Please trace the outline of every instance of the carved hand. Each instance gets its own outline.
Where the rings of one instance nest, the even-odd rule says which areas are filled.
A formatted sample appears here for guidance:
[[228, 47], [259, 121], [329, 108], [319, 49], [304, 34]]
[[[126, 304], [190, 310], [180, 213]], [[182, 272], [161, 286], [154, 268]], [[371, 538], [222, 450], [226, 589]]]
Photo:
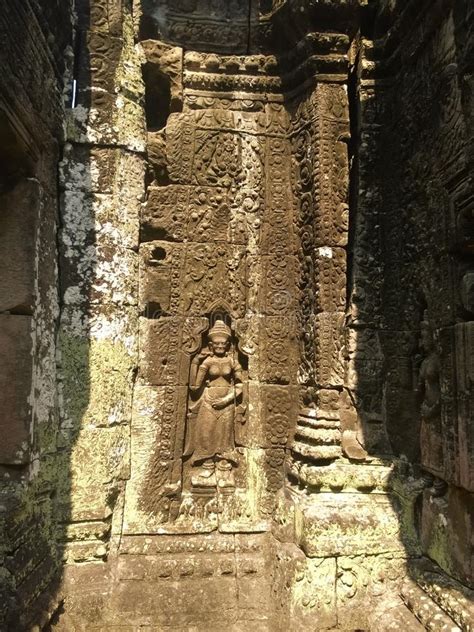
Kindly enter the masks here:
[[212, 402], [212, 407], [217, 410], [222, 409], [227, 406], [230, 402], [227, 398], [223, 398], [217, 399]]
[[208, 354], [200, 352], [197, 356], [193, 357], [192, 364], [197, 365], [201, 364], [203, 360], [207, 357]]

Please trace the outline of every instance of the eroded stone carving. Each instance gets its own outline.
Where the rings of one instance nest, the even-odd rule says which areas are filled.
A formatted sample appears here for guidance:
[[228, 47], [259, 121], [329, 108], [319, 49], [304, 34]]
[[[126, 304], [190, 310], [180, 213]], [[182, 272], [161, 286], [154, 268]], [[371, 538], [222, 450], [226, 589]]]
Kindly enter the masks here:
[[184, 457], [188, 457], [191, 465], [191, 484], [193, 488], [209, 487], [232, 488], [236, 486], [232, 469], [239, 463], [235, 453], [236, 442], [234, 424], [244, 422], [242, 398], [242, 369], [231, 347], [231, 329], [220, 319], [215, 321], [208, 333], [208, 345], [191, 362], [189, 386], [191, 393], [188, 409], [187, 431]]
[[433, 483], [433, 493], [438, 496], [443, 494], [446, 489], [446, 483], [438, 477], [433, 480], [433, 475], [443, 474], [444, 467], [441, 421], [440, 359], [436, 349], [436, 344], [432, 327], [428, 319], [427, 311], [425, 311], [423, 319], [421, 323], [420, 346], [423, 356], [419, 371], [417, 390], [420, 401], [420, 412], [421, 420], [420, 433], [421, 463], [428, 473], [425, 477], [428, 483]]
[[434, 422], [440, 418], [441, 406], [440, 377], [440, 363], [438, 355], [436, 351], [432, 328], [427, 318], [427, 313], [425, 312], [423, 321], [421, 323], [421, 333], [420, 346], [424, 355], [420, 368], [418, 384], [418, 392], [421, 397], [421, 407], [420, 411], [422, 419], [426, 423]]
[[[98, 627], [228, 628], [287, 629], [341, 627], [371, 628], [370, 606], [379, 600], [399, 608], [398, 588], [409, 556], [425, 552], [468, 581], [473, 562], [439, 546], [460, 515], [455, 541], [468, 521], [468, 491], [436, 498], [423, 487], [403, 433], [389, 445], [384, 432], [410, 424], [416, 441], [422, 416], [423, 470], [439, 477], [455, 470], [456, 482], [470, 485], [469, 452], [472, 370], [468, 349], [472, 336], [466, 313], [472, 312], [470, 242], [466, 236], [472, 201], [467, 166], [457, 162], [463, 135], [461, 109], [468, 101], [458, 86], [470, 75], [445, 44], [454, 41], [454, 16], [429, 21], [433, 45], [408, 44], [399, 32], [390, 50], [390, 77], [371, 74], [385, 45], [356, 37], [355, 0], [300, 1], [148, 0], [134, 2], [133, 17], [120, 1], [90, 0], [91, 12], [80, 8], [80, 28], [95, 31], [83, 38], [92, 63], [80, 59], [80, 83], [90, 78], [72, 118], [70, 159], [66, 163], [62, 243], [76, 252], [60, 275], [66, 287], [63, 334], [93, 317], [93, 339], [113, 338], [106, 357], [98, 354], [95, 339], [89, 350], [91, 402], [74, 419], [82, 435], [75, 446], [65, 417], [60, 438], [71, 452], [79, 489], [73, 490], [72, 520], [67, 536], [79, 540], [65, 549], [68, 560], [102, 562], [100, 600], [112, 594]], [[416, 366], [420, 290], [426, 296], [436, 347], [424, 343], [421, 367]], [[433, 133], [434, 154], [445, 155], [450, 163], [434, 172], [422, 159], [428, 134], [416, 135], [421, 126]], [[95, 281], [90, 295], [69, 288], [71, 278], [83, 279]], [[91, 485], [85, 453], [94, 442], [95, 482]], [[405, 59], [417, 59], [415, 88], [409, 84]], [[429, 128], [426, 103], [436, 103], [437, 129]], [[65, 390], [67, 408], [74, 404], [74, 370]], [[127, 360], [116, 353], [117, 340], [136, 355]], [[247, 533], [273, 530], [276, 540], [266, 536], [253, 540]], [[390, 85], [401, 61], [401, 91]], [[397, 442], [404, 456], [395, 465], [391, 450]], [[282, 576], [274, 595], [269, 592], [273, 573]], [[119, 337], [116, 323], [124, 313], [127, 325]], [[283, 617], [272, 620], [274, 596]], [[460, 297], [451, 286], [447, 278], [458, 278]], [[446, 243], [439, 238], [454, 215]], [[396, 3], [381, 3], [387, 11], [401, 11]], [[424, 64], [437, 70], [427, 82]], [[418, 377], [420, 401], [417, 408], [414, 383]], [[405, 608], [405, 628], [415, 621]], [[258, 9], [266, 15], [256, 27]]]

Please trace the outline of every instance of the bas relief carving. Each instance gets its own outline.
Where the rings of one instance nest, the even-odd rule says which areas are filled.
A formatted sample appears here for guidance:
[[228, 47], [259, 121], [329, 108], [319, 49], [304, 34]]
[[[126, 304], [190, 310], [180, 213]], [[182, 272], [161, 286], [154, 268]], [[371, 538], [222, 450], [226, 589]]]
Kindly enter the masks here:
[[[220, 496], [222, 514], [234, 519], [231, 509], [222, 505], [223, 497], [236, 494], [236, 501], [228, 499], [231, 504], [238, 505], [247, 492], [246, 457], [242, 444], [242, 433], [246, 424], [247, 406], [244, 392], [247, 380], [247, 357], [239, 345], [234, 326], [227, 312], [213, 312], [207, 317], [189, 317], [164, 330], [165, 337], [149, 338], [148, 346], [155, 340], [160, 346], [159, 365], [166, 361], [171, 376], [181, 385], [143, 386], [143, 390], [152, 389], [152, 397], [144, 402], [142, 409], [156, 429], [149, 445], [150, 455], [144, 465], [146, 471], [142, 488], [139, 492], [139, 511], [148, 516], [149, 524], [167, 532], [178, 532], [183, 528], [196, 532], [213, 530], [217, 527], [218, 500]], [[176, 344], [167, 344], [167, 337], [175, 339]], [[169, 353], [163, 353], [164, 345]], [[156, 356], [156, 350], [148, 353]]]
[[168, 40], [195, 50], [206, 49], [211, 49], [217, 52], [244, 53], [246, 49], [249, 35], [249, 1], [235, 0], [166, 0], [161, 3], [160, 11], [156, 10], [157, 0], [143, 0], [143, 12], [141, 30], [144, 38], [155, 37], [160, 33]]
[[420, 346], [424, 354], [424, 357], [420, 366], [418, 385], [418, 392], [422, 400], [420, 412], [422, 420], [426, 423], [435, 425], [440, 416], [441, 406], [440, 379], [440, 363], [438, 355], [435, 348], [433, 332], [425, 314], [424, 319], [421, 324], [421, 329]]
[[222, 489], [231, 489], [235, 487], [234, 469], [238, 464], [238, 456], [236, 455], [235, 424], [244, 422], [244, 406], [242, 402], [243, 380], [242, 368], [231, 340], [232, 336], [230, 327], [221, 319], [217, 319], [208, 333], [208, 343], [191, 361], [189, 385], [189, 397], [184, 457], [191, 467], [191, 488], [210, 488], [218, 486]]
[[[138, 377], [155, 386], [167, 385], [162, 410], [155, 418], [158, 429], [148, 448], [147, 476], [149, 493], [142, 494], [142, 505], [167, 532], [221, 529], [236, 529], [271, 515], [277, 491], [284, 486], [285, 458], [294, 438], [302, 390], [328, 389], [337, 396], [344, 379], [343, 339], [346, 277], [347, 213], [333, 210], [347, 207], [347, 146], [342, 140], [348, 135], [347, 96], [342, 86], [316, 82], [314, 89], [285, 104], [277, 58], [263, 54], [225, 57], [190, 49], [183, 52], [181, 85], [183, 111], [171, 111], [160, 136], [149, 135], [150, 179], [142, 216], [142, 307], [150, 335], [141, 347], [143, 358]], [[322, 418], [306, 432], [303, 449], [319, 453], [312, 444], [331, 438], [329, 453], [340, 455], [339, 425]], [[184, 11], [173, 6], [173, 19], [183, 27], [187, 19]], [[208, 4], [198, 1], [192, 12]], [[226, 98], [232, 105], [221, 107]], [[177, 78], [174, 63], [171, 77]]]
[[433, 494], [438, 495], [443, 495], [446, 486], [443, 480], [432, 476], [443, 475], [444, 465], [442, 432], [441, 419], [441, 399], [440, 376], [441, 367], [440, 358], [437, 351], [433, 329], [428, 319], [426, 310], [421, 324], [420, 341], [419, 345], [423, 355], [419, 370], [417, 389], [420, 405], [420, 413], [421, 421], [420, 432], [421, 464], [425, 472], [425, 480], [427, 484], [433, 484]]

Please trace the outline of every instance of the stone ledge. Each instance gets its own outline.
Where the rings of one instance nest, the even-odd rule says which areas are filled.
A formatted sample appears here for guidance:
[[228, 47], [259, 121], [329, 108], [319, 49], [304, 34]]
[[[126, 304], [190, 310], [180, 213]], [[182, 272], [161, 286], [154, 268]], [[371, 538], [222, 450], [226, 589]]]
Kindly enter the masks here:
[[311, 503], [303, 497], [295, 504], [295, 528], [296, 542], [303, 550], [308, 557], [323, 557], [359, 554], [374, 555], [386, 553], [397, 553], [405, 557], [418, 553], [418, 544], [411, 530], [405, 527], [404, 515], [407, 509], [397, 496], [360, 494], [342, 494], [324, 493], [311, 496]]
[[425, 558], [419, 561], [415, 561], [410, 564], [410, 572], [420, 589], [424, 591], [429, 598], [440, 608], [463, 630], [468, 630], [474, 621], [474, 591], [468, 588], [447, 575], [436, 565]]
[[455, 625], [455, 623], [430, 597], [430, 596], [411, 580], [407, 579], [403, 585], [401, 591], [401, 596], [405, 604], [422, 624], [424, 629], [435, 630], [448, 630], [452, 632], [462, 629]]

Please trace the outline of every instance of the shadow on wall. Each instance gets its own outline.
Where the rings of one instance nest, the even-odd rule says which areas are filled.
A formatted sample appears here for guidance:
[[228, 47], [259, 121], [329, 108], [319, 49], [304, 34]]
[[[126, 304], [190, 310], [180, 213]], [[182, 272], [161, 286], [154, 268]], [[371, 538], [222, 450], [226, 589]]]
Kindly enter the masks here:
[[[51, 622], [51, 630], [60, 621], [60, 629], [69, 625], [67, 598], [73, 598], [68, 570], [72, 573], [84, 562], [105, 562], [110, 554], [115, 510], [121, 503], [127, 472], [130, 413], [135, 364], [136, 329], [133, 284], [137, 283], [136, 248], [133, 233], [138, 233], [138, 222], [129, 214], [127, 192], [123, 181], [136, 173], [130, 157], [117, 135], [122, 123], [117, 121], [117, 105], [123, 94], [117, 95], [119, 81], [127, 82], [120, 74], [125, 37], [124, 26], [125, 15], [129, 16], [130, 3], [98, 3], [91, 0], [77, 0], [75, 8], [77, 16], [74, 63], [74, 103], [68, 114], [68, 133], [60, 170], [61, 198], [60, 267], [61, 310], [59, 331], [58, 376], [61, 400], [61, 445], [58, 476], [61, 485], [57, 509], [61, 528], [59, 546], [64, 566], [62, 576], [58, 580], [59, 598], [67, 600], [58, 609]], [[106, 583], [108, 570], [100, 564], [85, 564], [87, 578], [100, 592], [101, 585], [95, 570]], [[133, 276], [131, 285], [127, 285], [127, 275]]]
[[[408, 573], [439, 606], [443, 587], [443, 571], [455, 580], [452, 587], [462, 592], [462, 585], [473, 588], [472, 527], [472, 477], [473, 439], [468, 427], [472, 416], [472, 379], [466, 354], [471, 337], [473, 306], [465, 292], [473, 271], [472, 240], [466, 231], [466, 202], [474, 189], [469, 170], [469, 104], [465, 78], [472, 70], [472, 38], [468, 3], [458, 2], [454, 10], [448, 6], [433, 8], [431, 16], [423, 15], [411, 34], [394, 28], [395, 44], [377, 48], [377, 39], [385, 35], [384, 20], [393, 21], [396, 16], [380, 15], [375, 24], [375, 41], [363, 40], [357, 65], [359, 76], [352, 87], [352, 101], [360, 104], [352, 113], [354, 146], [351, 223], [353, 227], [351, 305], [349, 311], [349, 372], [354, 386], [352, 394], [360, 425], [360, 440], [370, 455], [394, 454], [397, 466], [389, 481], [395, 510], [401, 514], [401, 537], [409, 560]], [[404, 586], [402, 596], [423, 622], [419, 597]], [[414, 48], [412, 55], [400, 57], [403, 46]], [[460, 613], [451, 614], [459, 626]]]
[[67, 515], [70, 489], [69, 458], [62, 442], [57, 384], [56, 350], [59, 308], [58, 301], [58, 202], [57, 173], [63, 121], [62, 84], [68, 61], [67, 48], [72, 37], [69, 2], [53, 3], [41, 7], [29, 2], [20, 4], [8, 1], [0, 19], [0, 28], [3, 43], [0, 58], [5, 71], [0, 82], [0, 207], [0, 245], [3, 261], [0, 277], [0, 341], [2, 350], [0, 427], [2, 438], [0, 450], [0, 629], [17, 631], [30, 628], [32, 622], [45, 624], [55, 606], [65, 531], [61, 515]]
[[[52, 630], [64, 611], [64, 587], [67, 577], [68, 563], [73, 562], [76, 555], [71, 549], [77, 540], [89, 540], [95, 537], [103, 538], [107, 535], [99, 521], [91, 534], [91, 525], [87, 525], [87, 509], [83, 517], [75, 508], [75, 496], [81, 492], [78, 486], [94, 484], [94, 455], [78, 448], [83, 423], [91, 403], [91, 311], [92, 288], [99, 262], [93, 185], [91, 145], [80, 141], [80, 128], [73, 123], [79, 119], [85, 129], [93, 116], [91, 109], [93, 101], [90, 43], [91, 10], [95, 0], [76, 0], [74, 9], [77, 19], [74, 36], [73, 55], [66, 115], [66, 132], [59, 169], [59, 229], [58, 233], [59, 293], [60, 307], [57, 341], [57, 380], [59, 395], [59, 421], [58, 454], [56, 462], [57, 493], [54, 516], [57, 522], [58, 571], [51, 592], [51, 600], [48, 615], [42, 623], [46, 630]], [[83, 553], [85, 561], [89, 554], [85, 543]]]
[[[74, 75], [77, 85], [60, 174], [61, 214], [57, 252], [55, 235], [58, 194], [56, 187], [56, 148], [47, 157], [37, 156], [12, 127], [10, 114], [0, 118], [2, 181], [2, 208], [0, 243], [5, 243], [6, 274], [0, 274], [0, 296], [9, 299], [0, 307], [6, 349], [2, 387], [8, 406], [21, 414], [5, 416], [1, 492], [5, 514], [4, 562], [6, 570], [4, 621], [15, 632], [36, 623], [46, 624], [55, 610], [52, 626], [62, 612], [58, 608], [68, 563], [104, 561], [110, 551], [114, 512], [127, 474], [121, 470], [126, 441], [127, 394], [134, 367], [121, 351], [122, 327], [132, 310], [128, 300], [117, 301], [112, 277], [132, 249], [119, 245], [106, 230], [119, 205], [113, 186], [120, 171], [118, 147], [111, 147], [110, 139], [89, 132], [107, 128], [113, 103], [116, 63], [120, 55], [121, 21], [105, 20], [91, 9], [92, 0], [79, 0]], [[361, 110], [351, 112], [359, 154], [353, 157], [352, 223], [352, 308], [349, 325], [350, 402], [347, 430], [360, 432], [359, 440], [370, 456], [392, 462], [396, 453], [400, 466], [388, 483], [397, 513], [402, 516], [401, 532], [407, 558], [419, 557], [421, 550], [450, 574], [466, 584], [472, 581], [472, 562], [465, 561], [469, 538], [459, 530], [450, 542], [447, 531], [467, 522], [470, 484], [458, 462], [468, 463], [471, 438], [465, 427], [470, 406], [458, 378], [466, 369], [461, 360], [472, 303], [458, 304], [458, 289], [448, 283], [472, 272], [472, 251], [466, 236], [458, 235], [457, 203], [466, 195], [458, 185], [466, 175], [458, 165], [459, 155], [448, 153], [458, 146], [459, 103], [451, 102], [462, 73], [457, 44], [453, 42], [454, 59], [428, 62], [442, 65], [442, 73], [428, 73], [416, 64], [401, 72], [391, 87], [380, 77], [360, 85]], [[150, 126], [160, 130], [168, 113], [160, 109], [159, 94], [150, 93], [146, 107]], [[150, 78], [165, 95], [167, 103], [173, 89], [161, 75]], [[419, 451], [422, 409], [427, 417], [425, 453]], [[18, 299], [11, 284], [15, 276], [28, 288]], [[58, 316], [56, 262], [59, 255], [60, 313]], [[428, 334], [421, 346], [421, 330], [434, 331], [434, 348]], [[357, 79], [353, 79], [351, 99], [356, 101]], [[32, 385], [32, 411], [25, 405]], [[17, 447], [26, 442], [30, 448], [19, 455]], [[32, 429], [23, 421], [32, 413]], [[7, 358], [20, 358], [11, 367]], [[67, 609], [61, 623], [67, 625]]]
[[[60, 629], [74, 627], [67, 611], [74, 612], [74, 581], [92, 584], [97, 595], [110, 587], [108, 565], [97, 563], [108, 561], [120, 536], [125, 482], [129, 476], [130, 424], [133, 385], [136, 372], [138, 319], [137, 300], [138, 270], [138, 218], [143, 187], [142, 83], [136, 73], [137, 61], [134, 55], [131, 2], [96, 2], [92, 0], [78, 0], [76, 4], [77, 22], [74, 59], [75, 99], [67, 118], [67, 140], [60, 169], [61, 197], [60, 266], [61, 301], [58, 378], [61, 398], [61, 419], [62, 491], [58, 505], [59, 518], [63, 527], [61, 548], [65, 565], [59, 595], [66, 600], [63, 610], [58, 610], [52, 626], [59, 620]], [[95, 601], [88, 614], [95, 616]]]

